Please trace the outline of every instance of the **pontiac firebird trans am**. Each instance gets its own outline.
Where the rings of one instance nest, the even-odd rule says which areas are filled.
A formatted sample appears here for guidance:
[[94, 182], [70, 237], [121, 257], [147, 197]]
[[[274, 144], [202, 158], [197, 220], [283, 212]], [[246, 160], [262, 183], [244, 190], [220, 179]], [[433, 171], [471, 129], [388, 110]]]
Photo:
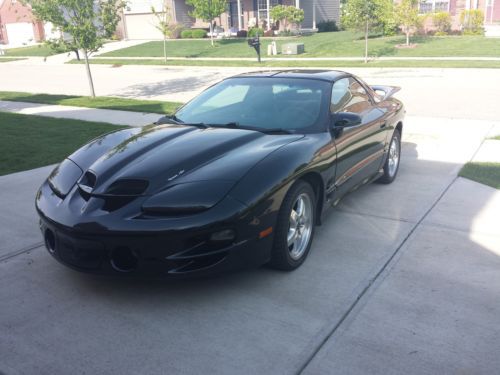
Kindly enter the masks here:
[[390, 184], [396, 177], [399, 165], [404, 113], [403, 104], [391, 96], [400, 88], [387, 86], [369, 86], [357, 77], [345, 72], [304, 70], [249, 73], [229, 78], [209, 88], [177, 111], [174, 116], [163, 117], [154, 125], [117, 131], [99, 137], [70, 155], [56, 167], [36, 194], [36, 205], [47, 250], [61, 263], [80, 271], [102, 274], [156, 276], [202, 275], [230, 268], [268, 264], [278, 269], [293, 270], [303, 263], [310, 250], [315, 228], [327, 208], [336, 204], [340, 198], [360, 185], [373, 181]]

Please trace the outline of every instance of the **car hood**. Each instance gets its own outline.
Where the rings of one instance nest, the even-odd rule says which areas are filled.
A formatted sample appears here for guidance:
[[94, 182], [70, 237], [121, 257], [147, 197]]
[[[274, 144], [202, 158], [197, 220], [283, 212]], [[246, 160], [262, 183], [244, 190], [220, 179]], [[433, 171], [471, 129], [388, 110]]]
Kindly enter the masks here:
[[122, 190], [127, 191], [127, 183], [131, 184], [132, 189], [144, 187], [139, 193], [143, 195], [154, 194], [170, 186], [188, 182], [217, 180], [235, 182], [242, 178], [254, 165], [274, 151], [287, 144], [303, 137], [303, 135], [267, 135], [256, 131], [240, 129], [216, 128], [201, 129], [193, 126], [175, 125], [156, 125], [113, 133], [92, 142], [68, 157], [72, 161], [82, 169], [83, 176], [81, 181], [86, 180], [93, 194], [111, 194], [120, 190], [120, 182], [123, 182]]

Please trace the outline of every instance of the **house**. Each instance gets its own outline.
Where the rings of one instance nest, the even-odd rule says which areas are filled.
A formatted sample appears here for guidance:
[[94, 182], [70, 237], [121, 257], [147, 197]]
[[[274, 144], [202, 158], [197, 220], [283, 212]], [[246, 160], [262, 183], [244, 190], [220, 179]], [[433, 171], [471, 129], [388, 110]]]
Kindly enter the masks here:
[[422, 14], [427, 14], [444, 11], [445, 12], [449, 12], [452, 18], [452, 29], [460, 29], [460, 14], [465, 10], [480, 9], [484, 14], [484, 23], [486, 27], [494, 24], [500, 22], [500, 0], [420, 0], [419, 5], [419, 12]]
[[26, 44], [42, 41], [45, 35], [45, 32], [43, 23], [35, 19], [29, 6], [22, 3], [18, 0], [0, 0], [0, 44], [8, 44], [12, 46], [20, 46]]
[[[245, 30], [256, 25], [270, 27], [270, 9], [278, 4], [291, 5], [304, 10], [305, 18], [301, 25], [302, 29], [315, 29], [318, 22], [330, 20], [335, 20], [338, 24], [340, 16], [340, 0], [228, 0], [227, 11], [215, 20], [216, 24], [227, 30]], [[161, 11], [165, 5], [169, 12], [172, 20], [187, 27], [193, 27], [208, 28], [208, 23], [190, 16], [191, 9], [184, 0], [129, 0], [123, 14], [120, 32], [125, 39], [161, 39], [162, 35], [156, 28], [157, 20], [151, 10], [153, 6], [157, 11]]]

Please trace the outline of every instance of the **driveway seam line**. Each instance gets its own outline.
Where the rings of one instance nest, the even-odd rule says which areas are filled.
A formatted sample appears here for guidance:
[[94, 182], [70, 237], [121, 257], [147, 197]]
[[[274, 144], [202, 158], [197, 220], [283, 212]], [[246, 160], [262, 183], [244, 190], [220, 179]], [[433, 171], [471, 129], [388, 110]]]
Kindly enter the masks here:
[[297, 374], [302, 374], [303, 372], [326, 343], [336, 332], [349, 315], [352, 312], [359, 302], [377, 280], [383, 272], [387, 269], [389, 265], [419, 226], [450, 188], [455, 181], [457, 180], [458, 176], [451, 181], [420, 219], [412, 228], [388, 259], [382, 266], [375, 276], [370, 279], [368, 283], [359, 294], [339, 320], [310, 356], [297, 372]]
[[0, 257], [0, 262], [2, 262], [8, 260], [17, 256], [38, 248], [42, 247], [44, 244], [44, 242], [38, 242], [38, 243], [28, 246], [16, 251], [14, 251], [5, 255]]
[[[370, 279], [368, 283], [359, 294], [339, 320], [322, 340], [320, 343], [311, 354], [297, 372], [297, 374], [302, 374], [307, 367], [323, 347], [336, 332], [343, 323], [358, 304], [358, 303], [366, 294], [371, 287], [387, 269], [388, 271], [393, 260], [399, 253], [402, 248], [413, 234], [420, 226], [429, 214], [449, 190], [453, 184], [457, 181], [459, 177], [457, 172], [457, 176], [454, 177], [429, 208], [411, 229], [393, 253], [382, 266], [375, 276]], [[493, 124], [488, 130], [480, 143], [469, 160], [469, 161], [473, 160], [486, 139], [487, 135], [490, 133], [494, 126]]]

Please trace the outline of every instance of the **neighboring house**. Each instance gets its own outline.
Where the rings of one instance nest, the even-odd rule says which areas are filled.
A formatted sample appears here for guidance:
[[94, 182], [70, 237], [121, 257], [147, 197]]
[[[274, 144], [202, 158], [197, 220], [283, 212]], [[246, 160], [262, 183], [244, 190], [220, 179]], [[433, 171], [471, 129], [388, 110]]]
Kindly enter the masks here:
[[[228, 0], [228, 10], [215, 20], [216, 24], [226, 30], [245, 30], [256, 25], [269, 27], [270, 16], [269, 12], [272, 7], [279, 4], [292, 5], [304, 10], [305, 18], [300, 27], [307, 29], [315, 29], [317, 24], [322, 21], [333, 20], [339, 23], [339, 9], [340, 0]], [[152, 6], [159, 12], [166, 5], [173, 21], [182, 24], [187, 27], [194, 27], [207, 28], [208, 24], [201, 20], [192, 18], [189, 14], [191, 9], [184, 0], [129, 0], [124, 11], [120, 28], [124, 38], [131, 39], [161, 39], [162, 35], [155, 27], [157, 20], [151, 10]]]
[[45, 33], [44, 26], [42, 22], [35, 20], [30, 7], [22, 4], [19, 0], [0, 0], [0, 43], [16, 46], [42, 41], [44, 39]]
[[426, 14], [443, 11], [445, 12], [449, 12], [452, 17], [453, 23], [453, 29], [460, 29], [460, 15], [464, 10], [479, 9], [484, 13], [485, 17], [484, 22], [486, 26], [500, 22], [500, 0], [420, 0], [419, 5], [419, 10], [421, 14]]

